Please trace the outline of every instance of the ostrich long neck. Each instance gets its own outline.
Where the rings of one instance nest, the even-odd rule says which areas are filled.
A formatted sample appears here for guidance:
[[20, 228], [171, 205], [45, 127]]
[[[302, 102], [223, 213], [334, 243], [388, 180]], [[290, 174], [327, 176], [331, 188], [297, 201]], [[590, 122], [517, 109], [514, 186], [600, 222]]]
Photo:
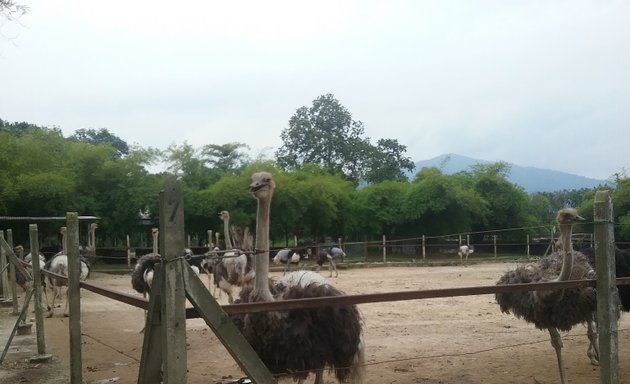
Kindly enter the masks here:
[[561, 270], [559, 275], [555, 281], [564, 281], [569, 280], [572, 272], [574, 259], [573, 256], [571, 239], [572, 237], [572, 225], [568, 224], [560, 224], [560, 235], [562, 244], [563, 252], [563, 260]]
[[258, 252], [255, 257], [255, 281], [252, 296], [257, 300], [272, 301], [272, 296], [268, 284], [269, 256], [269, 244], [268, 244], [271, 197], [269, 196], [266, 198], [258, 198], [256, 235], [256, 249]]
[[226, 246], [226, 250], [234, 249], [232, 244], [229, 228], [229, 216], [225, 215], [223, 218], [224, 226], [224, 234]]

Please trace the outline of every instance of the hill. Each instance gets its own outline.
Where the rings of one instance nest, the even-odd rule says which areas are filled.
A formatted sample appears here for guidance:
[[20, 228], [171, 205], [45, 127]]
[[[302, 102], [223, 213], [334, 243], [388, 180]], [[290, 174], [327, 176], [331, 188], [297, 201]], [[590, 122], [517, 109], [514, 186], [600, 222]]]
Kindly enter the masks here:
[[[507, 178], [513, 183], [522, 187], [529, 193], [536, 192], [551, 192], [563, 190], [569, 190], [585, 188], [594, 188], [603, 184], [610, 184], [605, 180], [595, 179], [559, 171], [530, 167], [521, 166], [510, 163], [511, 168], [510, 173]], [[445, 174], [451, 174], [463, 171], [470, 171], [472, 166], [476, 164], [487, 164], [493, 162], [468, 157], [455, 154], [444, 154], [431, 159], [415, 162], [416, 168], [411, 172], [407, 174], [411, 180], [418, 171], [425, 167], [435, 167], [441, 170]]]

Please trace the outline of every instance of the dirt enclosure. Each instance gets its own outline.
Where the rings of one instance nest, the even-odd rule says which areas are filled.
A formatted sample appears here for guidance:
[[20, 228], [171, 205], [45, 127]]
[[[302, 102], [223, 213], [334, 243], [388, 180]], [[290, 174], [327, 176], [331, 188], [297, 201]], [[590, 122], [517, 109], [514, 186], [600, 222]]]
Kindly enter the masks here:
[[[547, 333], [509, 315], [502, 314], [491, 295], [472, 296], [367, 304], [358, 305], [364, 318], [367, 349], [367, 384], [402, 383], [455, 384], [558, 383], [559, 377], [555, 355]], [[136, 383], [143, 337], [139, 331], [143, 328], [144, 311], [82, 290], [83, 374], [85, 383]], [[478, 264], [469, 266], [364, 268], [341, 270], [339, 278], [331, 278], [332, 283], [349, 294], [491, 285], [513, 264]], [[189, 383], [227, 383], [245, 376], [202, 319], [194, 319], [187, 322]], [[591, 365], [586, 355], [587, 341], [585, 326], [578, 326], [568, 333], [563, 333], [564, 353], [568, 376], [572, 384], [591, 384], [599, 382], [599, 369]], [[59, 307], [54, 317], [45, 320], [46, 337], [50, 351], [64, 364], [68, 364], [68, 319], [64, 318]], [[630, 315], [624, 314], [619, 324], [620, 382], [630, 382]], [[120, 291], [132, 293], [129, 276], [95, 273], [90, 279], [92, 283]], [[326, 383], [335, 383], [334, 377], [326, 375]], [[222, 304], [228, 303], [224, 295], [218, 300]], [[290, 383], [291, 379], [283, 378], [279, 382]], [[323, 276], [328, 276], [328, 271], [322, 271]]]

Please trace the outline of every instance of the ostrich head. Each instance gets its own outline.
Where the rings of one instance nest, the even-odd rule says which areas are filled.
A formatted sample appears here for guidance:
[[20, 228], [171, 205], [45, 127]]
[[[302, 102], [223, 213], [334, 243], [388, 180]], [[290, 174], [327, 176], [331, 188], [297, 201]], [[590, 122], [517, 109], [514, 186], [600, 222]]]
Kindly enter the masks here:
[[19, 257], [22, 261], [24, 258], [24, 247], [21, 245], [17, 245], [19, 246], [14, 247], [14, 249], [17, 255], [19, 255]]
[[575, 208], [564, 208], [559, 210], [556, 219], [557, 222], [560, 227], [564, 226], [568, 226], [572, 225], [576, 223], [585, 221], [585, 219], [579, 215]]
[[223, 210], [218, 213], [218, 217], [222, 220], [224, 221], [229, 220], [230, 216], [228, 211]]

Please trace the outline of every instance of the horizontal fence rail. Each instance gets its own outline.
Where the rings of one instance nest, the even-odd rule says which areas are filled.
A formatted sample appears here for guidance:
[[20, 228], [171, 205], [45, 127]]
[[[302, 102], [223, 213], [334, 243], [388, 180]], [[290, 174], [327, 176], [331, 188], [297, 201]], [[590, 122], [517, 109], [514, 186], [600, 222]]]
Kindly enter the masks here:
[[[451, 288], [427, 290], [400, 291], [381, 293], [373, 293], [287, 300], [224, 305], [220, 307], [229, 315], [308, 308], [324, 306], [336, 306], [385, 302], [466, 296], [527, 291], [550, 290], [592, 287], [596, 287], [596, 279], [572, 280], [560, 282], [552, 282], [468, 287]], [[143, 309], [148, 309], [148, 300], [129, 294], [108, 289], [84, 281], [79, 284], [85, 289], [118, 301]], [[186, 308], [187, 319], [200, 317], [195, 308]], [[630, 285], [630, 278], [616, 278], [616, 285]], [[47, 275], [67, 281], [67, 277], [47, 271], [42, 271]]]

